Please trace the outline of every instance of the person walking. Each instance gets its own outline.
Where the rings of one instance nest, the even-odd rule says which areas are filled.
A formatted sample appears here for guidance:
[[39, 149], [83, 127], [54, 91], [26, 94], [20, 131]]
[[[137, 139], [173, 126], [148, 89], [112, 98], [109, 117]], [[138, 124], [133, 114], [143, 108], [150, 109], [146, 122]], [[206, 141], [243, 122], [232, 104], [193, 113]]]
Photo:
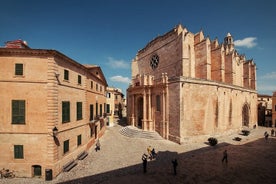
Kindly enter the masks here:
[[223, 153], [222, 164], [225, 160], [226, 163], [228, 163], [228, 154], [226, 149]]
[[100, 143], [99, 138], [96, 143], [96, 149], [95, 147], [96, 153], [99, 149], [100, 151], [100, 145], [101, 147]]
[[175, 176], [177, 174], [176, 169], [178, 165], [177, 159], [173, 160], [172, 161], [174, 173]]
[[143, 172], [146, 173], [147, 171], [147, 155], [145, 153], [142, 155], [143, 167]]
[[268, 142], [269, 133], [268, 135], [267, 130], [264, 134], [266, 142], [267, 140]]

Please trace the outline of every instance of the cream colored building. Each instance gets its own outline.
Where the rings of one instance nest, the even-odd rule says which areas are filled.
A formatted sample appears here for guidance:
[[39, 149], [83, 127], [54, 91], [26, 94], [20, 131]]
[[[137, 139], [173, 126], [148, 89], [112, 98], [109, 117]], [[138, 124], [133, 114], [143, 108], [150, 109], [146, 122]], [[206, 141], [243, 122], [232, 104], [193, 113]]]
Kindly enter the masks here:
[[121, 89], [112, 87], [107, 87], [106, 91], [107, 95], [106, 109], [108, 120], [108, 124], [109, 126], [113, 126], [116, 120], [116, 118], [121, 117], [122, 117], [123, 110], [125, 109], [125, 102], [123, 97], [124, 97], [123, 93], [122, 93]]
[[272, 127], [276, 127], [276, 91], [273, 92], [272, 101]]
[[127, 91], [127, 103], [128, 123], [144, 130], [155, 131], [165, 138], [176, 142], [181, 143], [190, 138], [198, 138], [198, 135], [216, 135], [230, 131], [238, 130], [244, 127], [253, 127], [257, 122], [257, 104], [256, 81], [256, 66], [253, 60], [246, 60], [245, 56], [238, 54], [234, 47], [233, 37], [228, 33], [224, 39], [223, 44], [219, 44], [218, 40], [211, 40], [207, 37], [205, 37], [202, 31], [195, 34], [190, 32], [180, 24], [164, 35], [157, 37], [148, 43], [143, 49], [139, 50], [132, 62], [132, 82]]
[[266, 95], [258, 94], [258, 125], [263, 126], [272, 126], [272, 96], [268, 95]]
[[1, 149], [0, 168], [4, 168], [14, 170], [17, 177], [31, 177], [35, 176], [44, 177], [48, 174], [54, 177], [58, 175], [66, 164], [78, 158], [79, 154], [89, 149], [94, 143], [97, 138], [101, 137], [105, 129], [105, 117], [104, 117], [106, 101], [106, 91], [107, 83], [100, 67], [96, 66], [84, 66], [61, 53], [55, 50], [35, 49], [31, 49], [21, 40], [7, 43], [6, 48], [0, 48], [0, 113], [0, 145]]

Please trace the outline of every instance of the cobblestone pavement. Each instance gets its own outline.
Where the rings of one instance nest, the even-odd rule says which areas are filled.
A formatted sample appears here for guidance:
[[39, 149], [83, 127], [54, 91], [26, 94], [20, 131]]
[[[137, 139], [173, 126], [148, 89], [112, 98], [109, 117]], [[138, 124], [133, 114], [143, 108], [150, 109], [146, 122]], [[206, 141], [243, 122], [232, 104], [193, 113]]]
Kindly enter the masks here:
[[[271, 129], [259, 127], [251, 131], [250, 135], [246, 137], [238, 134], [226, 135], [218, 138], [220, 144], [212, 147], [203, 142], [188, 142], [181, 145], [165, 140], [159, 140], [128, 137], [121, 134], [122, 125], [116, 124], [112, 127], [107, 127], [105, 134], [100, 140], [101, 144], [101, 150], [96, 152], [93, 147], [89, 150], [89, 154], [84, 160], [78, 161], [78, 165], [68, 172], [63, 172], [56, 178], [51, 181], [44, 181], [44, 179], [34, 178], [30, 178], [0, 179], [0, 183], [30, 184], [43, 183], [84, 183], [101, 184], [118, 183], [122, 184], [127, 183], [137, 184], [142, 183], [202, 183], [195, 171], [187, 165], [190, 161], [194, 160], [193, 163], [200, 162], [197, 169], [205, 168], [204, 173], [209, 171], [204, 167], [208, 164], [213, 165], [212, 159], [216, 160], [220, 160], [222, 151], [227, 148], [234, 153], [235, 145], [242, 145], [255, 140], [259, 138], [263, 138], [263, 132]], [[147, 173], [143, 173], [142, 161], [141, 158], [143, 153], [147, 153], [147, 146], [154, 147], [158, 154], [156, 159], [148, 162], [147, 169]], [[178, 168], [179, 172], [177, 176], [173, 175], [172, 165], [171, 160], [177, 158], [179, 162]], [[215, 170], [217, 174], [206, 179], [206, 183], [220, 183], [221, 178], [215, 179], [220, 172]], [[236, 136], [243, 138], [241, 142], [231, 140]], [[201, 159], [206, 157], [206, 161]]]

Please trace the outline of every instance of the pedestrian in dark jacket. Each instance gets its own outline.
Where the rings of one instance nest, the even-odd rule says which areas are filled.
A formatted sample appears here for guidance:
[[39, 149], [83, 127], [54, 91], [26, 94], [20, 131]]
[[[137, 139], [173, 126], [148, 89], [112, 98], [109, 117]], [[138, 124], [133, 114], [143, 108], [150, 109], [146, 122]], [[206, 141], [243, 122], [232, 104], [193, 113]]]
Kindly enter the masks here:
[[173, 160], [172, 161], [174, 173], [175, 176], [177, 174], [176, 169], [178, 165], [177, 159]]

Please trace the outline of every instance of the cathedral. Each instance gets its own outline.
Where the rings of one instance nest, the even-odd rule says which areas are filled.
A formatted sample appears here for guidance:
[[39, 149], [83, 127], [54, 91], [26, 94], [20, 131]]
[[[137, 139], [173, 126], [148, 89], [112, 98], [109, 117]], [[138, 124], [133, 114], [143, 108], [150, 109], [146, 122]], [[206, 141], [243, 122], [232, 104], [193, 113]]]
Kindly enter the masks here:
[[252, 59], [247, 60], [245, 56], [238, 53], [234, 46], [233, 38], [229, 32], [221, 45], [217, 39], [211, 41], [209, 37], [205, 37], [203, 31], [193, 34], [181, 25], [178, 25], [170, 31], [150, 41], [143, 49], [139, 50], [132, 62], [132, 81], [127, 91], [127, 118], [128, 124], [142, 129], [148, 131], [156, 131], [164, 138], [181, 144], [188, 139], [196, 138], [200, 136], [214, 136], [241, 129], [254, 127], [257, 123], [257, 102], [256, 79], [256, 65]]

